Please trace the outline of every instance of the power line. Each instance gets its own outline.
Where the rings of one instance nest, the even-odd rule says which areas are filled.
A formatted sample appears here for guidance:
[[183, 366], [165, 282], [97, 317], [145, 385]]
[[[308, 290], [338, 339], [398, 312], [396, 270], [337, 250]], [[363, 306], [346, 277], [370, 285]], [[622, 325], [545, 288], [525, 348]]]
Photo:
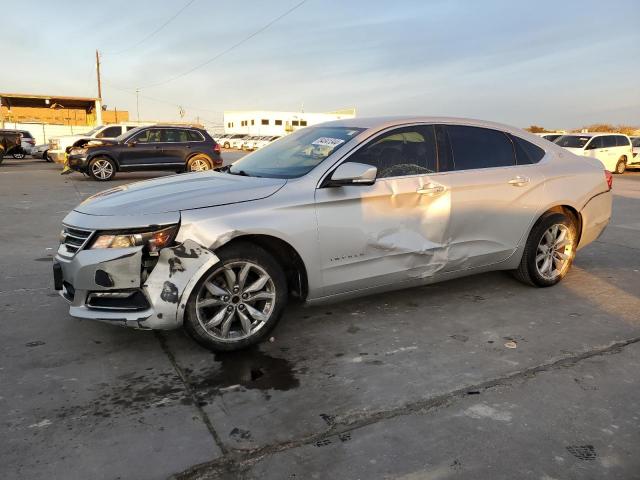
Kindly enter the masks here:
[[155, 35], [170, 23], [192, 4], [197, 0], [190, 0], [185, 5], [166, 21], [161, 25], [149, 34], [133, 45], [129, 46], [122, 50], [114, 52], [106, 52], [107, 55], [119, 55], [137, 47]]
[[163, 81], [141, 87], [142, 88], [149, 88], [159, 86], [174, 81], [191, 73], [207, 65], [233, 50], [246, 42], [267, 29], [272, 25], [288, 15], [306, 3], [309, 0], [302, 0], [297, 4], [252, 33], [216, 55], [188, 70], [173, 77], [171, 77]]

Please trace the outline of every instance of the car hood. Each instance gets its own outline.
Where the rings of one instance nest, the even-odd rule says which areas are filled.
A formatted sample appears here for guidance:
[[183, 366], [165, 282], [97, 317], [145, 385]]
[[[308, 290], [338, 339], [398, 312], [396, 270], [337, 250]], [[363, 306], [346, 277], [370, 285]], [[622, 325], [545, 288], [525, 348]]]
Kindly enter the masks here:
[[129, 215], [148, 215], [217, 206], [266, 198], [276, 192], [287, 183], [284, 179], [263, 178], [240, 176], [211, 171], [177, 175], [159, 179], [144, 181], [117, 187], [104, 191], [92, 196], [76, 207], [75, 211], [90, 215], [116, 216]]

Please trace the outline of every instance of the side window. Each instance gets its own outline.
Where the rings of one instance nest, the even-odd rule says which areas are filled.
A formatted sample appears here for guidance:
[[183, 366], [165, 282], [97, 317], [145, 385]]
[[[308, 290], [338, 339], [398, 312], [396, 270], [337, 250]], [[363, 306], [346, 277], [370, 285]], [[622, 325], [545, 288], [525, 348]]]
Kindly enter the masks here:
[[181, 129], [163, 129], [161, 139], [162, 137], [162, 142], [178, 143], [183, 142], [188, 142], [188, 136], [186, 131]]
[[508, 166], [515, 165], [514, 147], [505, 133], [495, 130], [483, 128], [458, 125], [448, 125], [446, 128], [448, 132], [452, 150], [455, 170], [464, 170]]
[[589, 142], [585, 148], [585, 150], [589, 150], [603, 148], [603, 141], [604, 137], [600, 136], [601, 137], [593, 137], [590, 142]]
[[348, 161], [362, 163], [374, 166], [378, 169], [377, 178], [385, 178], [410, 175], [422, 175], [436, 172], [436, 152], [434, 126], [415, 126], [395, 129], [374, 139], [350, 157]]
[[122, 134], [122, 130], [120, 126], [112, 126], [114, 127], [109, 127], [100, 132], [96, 137], [99, 138], [114, 138]]
[[607, 148], [616, 147], [617, 145], [616, 138], [617, 137], [612, 135], [608, 135], [603, 137], [602, 136], [603, 148]]
[[135, 126], [127, 126], [126, 129], [127, 132], [135, 128], [138, 128]]
[[509, 135], [515, 148], [516, 156], [516, 162], [518, 165], [538, 163], [545, 155], [545, 151], [541, 148], [517, 136]]
[[625, 137], [621, 135], [615, 137], [616, 139], [616, 145], [618, 146], [627, 147], [630, 145], [629, 140]]
[[188, 140], [191, 141], [195, 142], [199, 141], [203, 141], [202, 135], [198, 132], [193, 130], [188, 130], [187, 132], [188, 136]]
[[148, 129], [138, 134], [133, 140], [139, 143], [159, 143], [161, 140], [160, 130], [156, 129]]

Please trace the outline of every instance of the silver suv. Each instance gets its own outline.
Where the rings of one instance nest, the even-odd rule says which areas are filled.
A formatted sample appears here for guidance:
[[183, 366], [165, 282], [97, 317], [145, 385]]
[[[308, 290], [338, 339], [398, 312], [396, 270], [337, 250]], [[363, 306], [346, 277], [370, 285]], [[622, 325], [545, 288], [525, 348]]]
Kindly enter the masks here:
[[489, 122], [429, 117], [342, 120], [302, 129], [242, 158], [224, 171], [187, 174], [131, 184], [107, 190], [87, 199], [66, 216], [54, 268], [55, 286], [69, 303], [72, 316], [145, 329], [171, 329], [183, 326], [198, 341], [213, 350], [234, 350], [263, 340], [276, 323], [291, 296], [312, 304], [435, 282], [489, 270], [512, 270], [521, 281], [540, 287], [553, 286], [567, 274], [577, 250], [596, 239], [607, 225], [611, 212], [611, 176], [596, 159], [580, 157], [522, 130]]

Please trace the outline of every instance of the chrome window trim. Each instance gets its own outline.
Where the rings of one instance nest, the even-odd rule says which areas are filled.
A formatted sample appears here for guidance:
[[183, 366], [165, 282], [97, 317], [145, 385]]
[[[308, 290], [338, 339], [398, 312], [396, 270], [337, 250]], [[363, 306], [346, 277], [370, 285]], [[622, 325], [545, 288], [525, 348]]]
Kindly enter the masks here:
[[[455, 125], [479, 128], [483, 128], [496, 131], [506, 135], [510, 142], [513, 143], [508, 134], [516, 136], [537, 146], [543, 150], [545, 154], [539, 162], [532, 164], [517, 164], [506, 166], [480, 168], [474, 169], [454, 170], [424, 174], [407, 175], [391, 177], [376, 178], [376, 182], [385, 180], [394, 179], [414, 178], [418, 177], [444, 175], [454, 173], [458, 173], [474, 171], [486, 171], [518, 167], [534, 166], [539, 165], [546, 161], [549, 150], [517, 135], [513, 133], [498, 129], [482, 125], [445, 122], [412, 122], [394, 125], [372, 133], [370, 136], [363, 139], [360, 144], [345, 153], [328, 168], [321, 176], [316, 185], [316, 189], [322, 188], [321, 186], [332, 172], [343, 163], [349, 161], [348, 159], [371, 141], [395, 129], [416, 126]], [[514, 159], [517, 160], [514, 148]]]

